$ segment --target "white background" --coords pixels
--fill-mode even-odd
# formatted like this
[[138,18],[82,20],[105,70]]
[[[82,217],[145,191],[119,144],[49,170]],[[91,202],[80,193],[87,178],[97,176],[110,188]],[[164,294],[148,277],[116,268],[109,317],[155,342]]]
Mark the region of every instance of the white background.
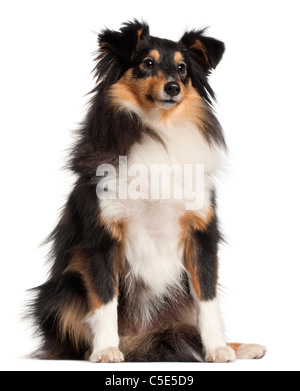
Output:
[[[253,0],[140,1],[60,0],[28,1],[4,0],[0,4],[1,71],[0,76],[1,122],[1,194],[1,265],[0,286],[1,313],[0,334],[1,342],[0,369],[19,370],[155,370],[159,369],[213,371],[299,370],[299,332],[300,326],[299,303],[299,222],[300,214],[299,158],[300,136],[299,115],[300,107],[299,96],[300,50],[299,1]],[[221,184],[219,206],[222,225],[229,244],[221,250],[222,311],[229,341],[262,343],[268,347],[268,354],[263,360],[238,362],[233,364],[144,364],[94,365],[84,362],[42,362],[23,358],[36,346],[27,327],[19,320],[28,296],[25,291],[44,282],[46,277],[45,255],[48,249],[38,247],[57,222],[59,211],[71,188],[74,178],[62,170],[72,138],[72,132],[84,116],[88,93],[94,85],[91,73],[93,67],[92,54],[97,48],[97,32],[104,27],[118,29],[122,22],[135,18],[147,20],[153,35],[178,40],[186,28],[210,27],[209,34],[226,42],[227,49],[224,59],[210,79],[218,97],[217,112],[225,130],[230,151],[230,171]]]

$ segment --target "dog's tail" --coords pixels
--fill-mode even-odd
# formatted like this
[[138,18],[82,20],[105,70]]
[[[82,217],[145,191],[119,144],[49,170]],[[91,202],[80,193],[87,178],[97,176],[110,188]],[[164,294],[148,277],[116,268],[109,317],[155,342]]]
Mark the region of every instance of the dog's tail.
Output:
[[177,323],[178,324],[161,326],[146,333],[135,336],[131,336],[121,337],[120,349],[124,354],[126,362],[204,362],[202,345],[199,332],[196,327],[189,324]]

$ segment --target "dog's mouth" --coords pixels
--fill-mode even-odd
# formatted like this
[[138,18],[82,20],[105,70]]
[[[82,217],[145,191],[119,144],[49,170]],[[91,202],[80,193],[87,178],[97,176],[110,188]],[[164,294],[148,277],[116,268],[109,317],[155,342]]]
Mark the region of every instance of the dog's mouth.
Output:
[[155,103],[156,106],[161,109],[170,109],[174,107],[180,103],[179,99],[174,98],[168,99],[156,99],[151,95],[147,95],[146,97],[150,102]]
[[178,102],[172,99],[168,99],[170,100],[160,100],[161,104],[162,103],[177,104]]
[[164,100],[156,100],[155,103],[156,104],[158,108],[167,109],[169,109],[173,107],[179,103],[178,101],[171,99],[166,99]]

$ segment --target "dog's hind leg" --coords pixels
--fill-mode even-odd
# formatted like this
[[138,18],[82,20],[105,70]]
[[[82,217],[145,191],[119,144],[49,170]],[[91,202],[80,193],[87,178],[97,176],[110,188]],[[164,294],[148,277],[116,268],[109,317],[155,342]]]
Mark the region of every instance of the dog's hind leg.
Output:
[[118,349],[119,344],[118,323],[118,277],[116,272],[114,255],[116,254],[115,243],[106,250],[100,251],[83,250],[78,251],[74,256],[68,269],[81,275],[85,288],[90,310],[84,321],[89,327],[91,334],[91,339],[90,343],[91,347],[89,353],[84,356],[93,362],[120,362],[124,360],[123,354]]

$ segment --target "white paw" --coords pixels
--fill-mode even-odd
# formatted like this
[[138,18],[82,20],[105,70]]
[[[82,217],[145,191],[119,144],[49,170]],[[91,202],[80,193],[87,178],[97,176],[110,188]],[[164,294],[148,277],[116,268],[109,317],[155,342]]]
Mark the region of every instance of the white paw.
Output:
[[260,359],[266,355],[267,349],[263,346],[255,344],[242,344],[237,351],[237,358],[240,359]]
[[226,346],[222,346],[222,347],[217,348],[213,351],[207,353],[205,361],[209,362],[222,363],[234,362],[236,359],[236,355],[233,349],[230,348]]
[[119,363],[124,361],[124,356],[123,354],[118,348],[114,347],[110,347],[99,351],[94,351],[91,355],[89,359],[91,362],[96,363]]

